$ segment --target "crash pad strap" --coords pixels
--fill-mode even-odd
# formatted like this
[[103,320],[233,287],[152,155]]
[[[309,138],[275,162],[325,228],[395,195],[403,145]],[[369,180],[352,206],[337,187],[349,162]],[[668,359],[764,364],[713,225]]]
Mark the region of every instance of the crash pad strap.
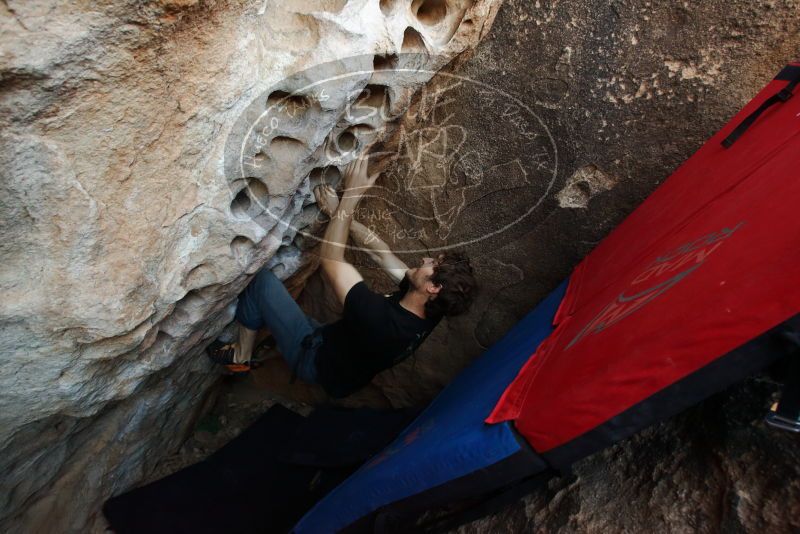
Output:
[[775,79],[789,82],[786,86],[763,102],[760,106],[743,120],[721,143],[724,148],[730,148],[761,115],[769,108],[775,104],[788,101],[793,95],[793,91],[800,81],[800,65],[787,65],[778,75]]
[[786,368],[786,375],[779,402],[773,412],[768,413],[766,421],[773,426],[794,432],[800,432],[800,330],[785,330],[782,335],[787,355]]

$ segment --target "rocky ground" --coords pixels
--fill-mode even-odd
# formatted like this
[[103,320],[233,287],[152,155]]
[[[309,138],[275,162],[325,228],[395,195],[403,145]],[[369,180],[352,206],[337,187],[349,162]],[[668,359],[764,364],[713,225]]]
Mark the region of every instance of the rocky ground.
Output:
[[270,392],[258,386],[252,376],[243,377],[231,376],[223,376],[206,412],[202,414],[191,432],[178,451],[162,460],[145,483],[155,481],[203,460],[236,437],[274,404],[279,403],[299,413],[306,414],[312,410],[310,406],[292,402],[279,398]]
[[390,408],[389,404],[378,395],[376,388],[368,388],[342,400],[329,399],[320,387],[299,382],[291,382],[290,370],[275,348],[259,350],[254,358],[262,362],[260,366],[249,373],[232,375],[222,370],[218,386],[213,389],[199,418],[178,451],[164,459],[145,483],[157,480],[204,459],[236,437],[274,404],[280,404],[302,415],[308,415],[316,405],[326,403],[349,407],[369,406],[373,408]]
[[762,421],[780,387],[771,377],[762,374],[715,396],[674,418],[653,427],[575,464],[571,475],[554,479],[547,485],[516,503],[458,529],[459,534],[537,532],[622,533],[657,532],[688,533],[795,533],[800,531],[800,436],[771,428]]

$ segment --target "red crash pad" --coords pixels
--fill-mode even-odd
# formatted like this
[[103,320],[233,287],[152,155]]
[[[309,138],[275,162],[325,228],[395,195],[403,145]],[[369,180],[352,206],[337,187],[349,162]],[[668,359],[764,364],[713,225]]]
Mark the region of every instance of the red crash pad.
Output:
[[730,148],[723,148],[720,142],[765,101],[787,86],[786,76],[800,73],[800,63],[789,66],[682,166],[576,267],[556,318],[557,328],[539,347],[503,395],[486,422],[512,421],[537,452],[546,452],[580,436],[799,312],[800,308],[800,110],[800,95],[768,107]]

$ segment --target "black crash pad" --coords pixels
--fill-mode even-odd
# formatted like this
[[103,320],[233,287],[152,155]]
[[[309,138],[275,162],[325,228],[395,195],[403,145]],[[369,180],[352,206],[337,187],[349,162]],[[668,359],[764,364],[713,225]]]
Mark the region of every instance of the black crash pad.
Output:
[[276,404],[244,432],[207,459],[164,478],[110,499],[105,503],[103,510],[112,530],[118,534],[141,533],[242,533],[286,532],[321,498],[357,469],[362,463],[389,444],[411,421],[416,413],[408,410],[378,411],[364,409],[350,410],[327,407],[318,409],[306,418]]

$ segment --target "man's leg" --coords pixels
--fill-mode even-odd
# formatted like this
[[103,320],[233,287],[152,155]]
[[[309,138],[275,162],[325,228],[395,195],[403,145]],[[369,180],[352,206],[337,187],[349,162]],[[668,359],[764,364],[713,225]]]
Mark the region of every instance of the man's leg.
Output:
[[256,330],[252,330],[240,324],[238,328],[238,342],[236,345],[234,360],[238,363],[245,363],[251,360],[257,332]]
[[269,269],[262,269],[251,282],[239,298],[237,307],[236,318],[241,326],[239,330],[239,352],[237,356],[243,361],[248,361],[252,355],[253,346],[256,332],[259,328],[266,327],[270,330],[282,355],[292,369],[295,369],[299,359],[303,353],[302,340],[313,331],[315,325],[303,312],[278,278]]

